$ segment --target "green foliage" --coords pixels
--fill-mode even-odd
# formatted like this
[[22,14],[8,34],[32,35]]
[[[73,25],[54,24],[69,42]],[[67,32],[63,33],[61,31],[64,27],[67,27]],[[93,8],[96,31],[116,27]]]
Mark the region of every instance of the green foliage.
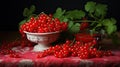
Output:
[[107,11],[107,5],[103,4],[100,4],[95,2],[90,1],[92,2],[87,2],[85,5],[85,10],[91,14],[92,14],[97,17],[102,17],[100,16],[104,17],[106,15]]
[[32,5],[30,8],[30,12],[32,15],[35,11],[36,10],[35,5]]
[[102,20],[102,24],[105,26],[113,25],[116,24],[116,20],[113,18],[109,18],[111,19],[106,19]]
[[91,2],[87,2],[85,5],[85,10],[88,12],[93,13],[94,12],[96,7],[94,6],[96,6],[96,2],[95,2],[89,1]]
[[95,16],[100,17],[101,16],[105,16],[107,12],[107,5],[101,4],[97,4],[96,7],[95,12]]
[[[88,22],[90,21],[90,29],[95,32],[98,31],[100,31],[101,28],[101,30],[105,30],[105,32],[109,35],[110,35],[116,31],[117,31],[116,20],[113,18],[103,18],[106,16],[107,12],[107,6],[106,4],[102,4],[91,1],[90,1],[86,3],[85,6],[85,11],[81,10],[77,10],[77,9],[67,11],[62,9],[63,8],[57,8],[56,12],[54,13],[54,17],[57,18],[58,18],[62,21],[64,22],[68,22],[68,31],[71,33],[76,33],[80,31],[80,23],[84,21],[84,20],[81,19],[86,16],[89,18],[94,18],[91,20],[85,20]],[[80,22],[78,21],[77,23],[73,21],[77,21],[75,20],[80,20]]]
[[[94,18],[96,22],[92,22],[94,23],[90,24],[94,27],[91,29],[96,30],[98,28],[104,29],[107,34],[110,35],[116,31],[117,31],[117,26],[114,24],[116,24],[116,20],[113,18],[106,18],[108,19],[104,18],[106,16],[107,12],[108,8],[107,10],[107,5],[106,4],[102,4],[94,2],[90,1],[92,2],[87,2],[85,5],[85,9],[88,13],[89,17]],[[95,24],[96,24],[96,25],[95,26]]]
[[73,21],[69,21],[68,28],[70,29],[74,24],[74,22]]
[[80,24],[78,23],[76,23],[72,25],[70,29],[69,27],[69,32],[71,33],[75,33],[74,34],[79,32],[80,28]]
[[67,11],[66,14],[67,17],[71,19],[80,19],[85,16],[85,12],[81,10],[70,10],[72,11]]
[[29,8],[25,8],[23,12],[23,17],[24,15],[25,19],[19,22],[19,26],[27,22],[27,20],[28,22],[31,16],[35,16],[37,15],[32,13],[34,13],[36,8],[35,9],[35,5],[31,5],[31,7]]
[[65,10],[60,9],[62,8],[57,8],[56,11],[53,16],[56,18],[60,18],[65,12]]
[[72,20],[75,19],[80,19],[85,16],[85,12],[81,10],[74,10],[68,11],[64,10],[61,8],[57,8],[55,13],[53,14],[54,18],[58,18],[62,21],[64,22],[68,22],[68,29],[69,33],[73,34],[79,32],[80,30],[80,24],[78,23],[76,23]]
[[75,23],[75,25],[73,21],[70,21],[68,24],[68,29],[69,33],[73,33],[71,34],[76,33],[78,33],[80,30],[80,24],[79,23]]
[[29,9],[27,8],[25,8],[23,12],[23,16],[26,17],[28,16]]
[[111,19],[104,19],[102,22],[103,26],[105,26],[106,31],[109,35],[116,31],[117,31],[117,26],[114,24],[116,24],[116,20],[113,18],[109,18]]
[[23,12],[23,16],[26,17],[30,17],[35,11],[35,6],[33,5],[29,8],[25,8]]

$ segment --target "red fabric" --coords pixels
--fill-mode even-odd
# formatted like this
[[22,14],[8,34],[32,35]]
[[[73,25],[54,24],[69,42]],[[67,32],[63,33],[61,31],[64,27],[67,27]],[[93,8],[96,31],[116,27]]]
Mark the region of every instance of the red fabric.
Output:
[[120,67],[120,51],[114,51],[112,52],[116,55],[107,57],[100,58],[84,59],[79,59],[79,57],[73,57],[61,58],[57,58],[53,56],[49,56],[41,58],[37,58],[36,55],[39,53],[35,52],[32,52],[30,48],[29,47],[23,48],[18,47],[13,50],[15,50],[21,53],[19,53],[21,57],[22,58],[12,58],[7,55],[0,55],[0,67],[88,67],[86,66],[91,67]]

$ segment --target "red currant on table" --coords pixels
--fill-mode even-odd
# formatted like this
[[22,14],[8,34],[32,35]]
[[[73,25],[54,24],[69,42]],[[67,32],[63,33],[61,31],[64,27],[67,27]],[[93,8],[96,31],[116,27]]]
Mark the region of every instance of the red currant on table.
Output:
[[107,51],[99,50],[98,49],[93,47],[94,45],[92,44],[94,44],[92,40],[92,42],[84,43],[80,41],[78,41],[74,42],[71,46],[72,41],[68,40],[66,40],[66,42],[61,44],[57,44],[57,45],[51,47],[43,52],[38,54],[37,57],[38,58],[44,57],[49,55],[53,55],[58,58],[63,58],[72,56],[75,57],[79,57],[81,59],[98,58],[105,56],[109,56],[113,55],[111,51]]

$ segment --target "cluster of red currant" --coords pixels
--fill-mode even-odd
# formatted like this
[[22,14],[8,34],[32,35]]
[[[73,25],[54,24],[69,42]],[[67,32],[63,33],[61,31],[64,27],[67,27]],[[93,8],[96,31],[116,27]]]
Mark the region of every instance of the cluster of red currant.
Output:
[[44,14],[46,13],[41,13],[37,18],[33,17],[31,17],[30,21],[29,21],[25,23],[20,26],[20,32],[23,33],[25,33],[23,31],[31,32],[35,33],[39,33],[52,32],[59,31],[63,31],[67,29],[67,25],[69,25],[65,22],[61,22],[58,18],[53,18],[51,14],[50,15]]
[[34,45],[36,43],[31,42],[27,39],[25,38],[21,38],[21,39],[10,42],[8,42],[4,41],[0,47],[0,50],[10,49],[17,46],[25,47],[28,46],[30,47]]
[[3,49],[5,50],[1,50],[0,53],[1,54],[3,55],[12,54],[16,52],[10,49]]
[[10,49],[13,47],[18,46],[18,42],[20,45],[20,42],[16,41],[17,42],[6,43],[2,44],[1,48],[0,46],[1,51],[0,49],[0,55],[9,55],[9,57],[15,58],[19,58],[20,57],[18,53],[17,55],[17,52],[13,50]]
[[29,47],[34,45],[35,44],[31,42],[26,39],[27,38],[21,38],[23,39],[12,41],[14,42],[8,42],[4,41],[0,47],[0,55],[9,55],[11,57],[15,58],[19,58],[20,57],[18,52],[15,51],[11,49],[14,47],[22,45],[20,46],[22,47],[29,46]]
[[32,47],[36,44],[30,41],[26,38],[21,38],[23,39],[19,40],[20,44],[19,42],[19,47],[21,45],[22,48],[27,47],[25,46]]
[[0,51],[1,49],[0,53],[2,50],[7,50],[8,48],[8,50],[12,48],[12,47],[16,47],[16,46],[20,45],[20,41],[16,41],[18,40],[11,42],[3,41],[0,47]]
[[105,56],[109,56],[113,55],[111,51],[107,50],[109,51],[98,50],[98,49],[92,46],[96,45],[96,40],[90,41],[92,42],[84,43],[79,41],[75,41],[74,43],[71,41],[67,40],[65,43],[61,44],[51,47],[43,52],[41,52],[37,55],[37,59],[38,58],[44,57],[49,55],[53,55],[58,58],[63,58],[73,56],[74,57],[78,57],[82,59],[83,59],[95,58],[96,56],[96,58]]
[[4,49],[6,50],[1,50],[0,53],[0,55],[9,55],[9,57],[16,58],[20,58],[20,57],[19,53],[18,55],[16,51],[9,49]]

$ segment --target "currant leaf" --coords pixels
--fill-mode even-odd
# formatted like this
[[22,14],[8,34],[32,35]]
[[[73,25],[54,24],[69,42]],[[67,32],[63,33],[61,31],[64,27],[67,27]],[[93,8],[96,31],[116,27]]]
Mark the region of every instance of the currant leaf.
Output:
[[107,12],[107,5],[103,4],[97,4],[96,7],[95,12],[95,16],[100,17],[101,16],[105,16]]
[[85,10],[88,12],[93,13],[94,12],[96,7],[95,8],[96,4],[96,3],[91,1],[89,3],[88,1],[85,5]]
[[80,19],[85,16],[85,12],[81,10],[70,10],[72,11],[67,11],[66,14],[67,17],[71,19]]
[[68,25],[68,29],[70,29],[74,24],[74,22],[73,21],[69,21]]
[[115,24],[117,23],[115,22],[117,22],[115,18],[111,18],[112,23]]
[[28,16],[29,9],[27,8],[25,8],[23,12],[23,16],[25,17],[29,17]]
[[35,12],[36,8],[35,9],[35,5],[32,5],[30,8],[30,10],[32,13]]
[[104,19],[102,22],[102,23],[104,26],[108,26],[111,25],[116,24],[116,20],[113,18],[109,18],[111,19]]
[[62,15],[63,16],[59,17],[60,21],[64,22],[68,22],[69,20],[66,16]]
[[117,29],[118,28],[114,25],[108,25],[110,26],[106,27],[106,30],[109,35],[116,31]]
[[117,26],[114,24],[116,24],[116,20],[113,18],[109,18],[111,19],[104,19],[102,22],[103,26],[105,26],[106,31],[108,34],[109,35],[116,31],[117,31]]
[[68,22],[70,20],[68,18],[64,16],[63,20],[61,21],[65,22]]
[[72,33],[78,33],[80,30],[80,24],[79,23],[75,23],[70,29],[69,32]]
[[56,18],[60,18],[65,12],[65,10],[60,9],[62,8],[57,8],[56,11],[53,16]]

